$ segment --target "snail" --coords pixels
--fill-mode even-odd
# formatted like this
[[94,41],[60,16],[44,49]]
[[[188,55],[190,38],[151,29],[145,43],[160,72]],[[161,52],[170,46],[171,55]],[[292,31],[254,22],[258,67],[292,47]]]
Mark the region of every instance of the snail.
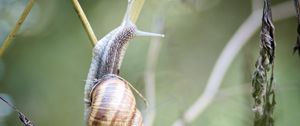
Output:
[[[164,37],[164,35],[153,33],[145,32],[138,30],[135,24],[130,20],[130,15],[131,5],[132,0],[128,0],[127,9],[121,25],[109,33],[97,42],[93,50],[93,55],[85,86],[85,118],[88,126],[142,126],[142,117],[140,112],[136,107],[135,99],[128,85],[131,85],[125,80],[118,76],[121,65],[126,49],[128,45],[128,41],[136,36],[155,36]],[[120,102],[113,102],[118,101]]]

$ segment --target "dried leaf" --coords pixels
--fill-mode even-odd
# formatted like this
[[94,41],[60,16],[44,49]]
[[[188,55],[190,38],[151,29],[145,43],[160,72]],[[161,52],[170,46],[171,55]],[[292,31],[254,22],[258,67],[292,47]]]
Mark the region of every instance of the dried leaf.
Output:
[[298,0],[294,0],[295,7],[297,15],[298,22],[297,33],[297,40],[293,48],[293,53],[295,54],[298,50],[299,57],[300,55],[300,14],[299,1]]
[[20,121],[23,122],[24,125],[27,126],[34,126],[34,125],[22,112],[18,112]]
[[[254,73],[253,74],[252,81],[252,85],[253,89],[252,96],[254,100],[254,105],[253,109],[255,116],[254,126],[274,126],[273,111],[276,103],[275,99],[274,86],[275,85],[274,81],[273,72],[274,66],[275,50],[276,44],[274,38],[274,26],[272,22],[272,15],[270,5],[270,0],[264,0],[264,5],[262,21],[262,25],[260,37],[261,37],[260,46],[260,54],[258,59],[255,65],[256,69]],[[268,78],[268,74],[271,74],[270,78]]]
[[0,96],[0,99],[13,109],[15,111],[18,113],[20,121],[26,126],[34,126],[34,123],[33,125],[32,121],[29,120],[25,115],[26,114],[24,114],[20,111],[13,105],[11,104],[3,98]]

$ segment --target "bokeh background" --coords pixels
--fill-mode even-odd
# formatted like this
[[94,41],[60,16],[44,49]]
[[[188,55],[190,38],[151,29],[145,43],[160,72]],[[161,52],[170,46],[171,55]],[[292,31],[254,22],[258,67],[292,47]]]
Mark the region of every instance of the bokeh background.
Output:
[[[70,0],[37,0],[30,15],[27,19],[10,47],[0,61],[0,94],[14,104],[39,126],[84,126],[83,115],[83,93],[84,85],[91,59],[92,46],[74,9]],[[162,0],[146,0],[145,5],[137,22],[138,27],[146,31],[151,31],[153,18],[158,12],[159,8],[163,8],[162,14],[165,19],[165,38],[161,40],[162,45],[156,70],[156,111],[155,126],[168,126],[173,124],[182,114],[198,97],[202,93],[208,78],[217,59],[227,42],[251,12],[251,0],[171,0],[162,5]],[[213,102],[190,126],[249,126],[253,125],[251,90],[251,75],[254,70],[254,63],[258,56],[259,30],[251,39],[234,60],[226,74],[219,92]],[[300,118],[300,58],[296,55],[292,55],[292,48],[296,39],[296,28],[297,24],[296,17],[291,17],[274,23],[276,28],[277,53],[275,71],[276,78],[277,104],[275,110],[276,126],[297,126]],[[126,0],[85,0],[80,2],[98,38],[100,38],[120,24],[126,8]],[[149,44],[151,37],[138,37],[131,41],[122,65],[121,76],[133,84],[141,93],[145,92],[143,78]],[[0,0],[0,42],[4,40],[24,8],[28,0]],[[13,126],[22,125],[15,114],[4,104],[0,101],[0,126]],[[288,0],[272,0],[273,5],[287,1]],[[138,97],[139,108],[143,109],[144,105]]]

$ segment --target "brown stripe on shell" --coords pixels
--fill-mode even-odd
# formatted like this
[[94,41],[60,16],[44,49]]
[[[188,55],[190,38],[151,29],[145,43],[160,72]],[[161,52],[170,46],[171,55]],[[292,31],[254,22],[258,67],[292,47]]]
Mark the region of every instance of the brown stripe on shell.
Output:
[[[111,97],[112,94],[107,92],[107,86],[106,86],[102,83],[107,81],[108,80],[104,80],[97,84],[97,85],[94,89],[93,87],[92,98],[91,96],[92,100],[92,111],[90,113],[89,121],[91,126],[91,122],[93,126],[100,124],[101,121],[103,121],[107,120],[106,114],[106,110],[104,109],[99,109],[99,107],[106,108],[108,107],[108,104],[103,104],[103,102],[107,103],[107,96],[104,96],[104,94],[107,95],[109,95],[108,98]],[[101,91],[105,91],[104,93]]]
[[134,121],[133,121],[135,117],[135,114],[137,109],[134,109],[134,111],[133,116],[132,114],[129,122],[129,126],[133,126],[132,125]]
[[[124,116],[126,117],[124,118],[117,116],[123,113],[119,110],[121,109],[117,109],[117,111],[113,117],[111,126],[114,126],[115,122],[118,122],[115,120],[121,120],[125,122],[123,123],[129,122],[128,119],[128,116]],[[132,106],[133,106],[132,104],[132,102],[136,102],[134,100],[127,99],[126,98],[128,95],[127,96],[128,92],[129,91],[130,91],[129,93],[131,93],[130,88],[129,88],[127,83],[123,81],[125,85],[123,86],[125,86],[125,90],[123,94],[122,95],[123,97],[121,103],[128,102],[129,102],[129,100],[131,101],[131,103],[127,103]],[[123,104],[120,104],[118,108],[122,108]],[[130,110],[132,110],[136,107],[134,105],[134,108],[130,108]],[[129,117],[131,117],[134,115],[130,113],[130,116]],[[133,111],[132,113],[134,113]]]
[[[110,126],[114,126],[115,123],[119,113],[120,114],[120,110],[119,109],[117,109],[117,112],[114,115]],[[123,103],[124,102],[124,99],[126,97],[126,92],[124,91],[124,93],[122,95],[123,98],[122,99],[121,103]],[[121,104],[119,106],[118,108],[120,108],[120,106],[123,105]],[[125,101],[126,102],[126,101]]]
[[[112,98],[116,98],[116,94],[115,90],[119,90],[117,89],[121,87],[120,86],[115,84],[122,84],[122,82],[118,82],[121,80],[113,79],[109,79],[111,80],[106,80],[100,83],[98,87],[95,88],[93,95],[94,100],[93,98],[92,112],[95,113],[91,116],[95,121],[104,122],[111,122],[111,116],[114,111],[114,109],[118,109],[116,108],[111,108],[113,107],[112,102],[114,102]],[[98,97],[96,96],[100,94],[100,96]]]
[[[96,115],[91,117],[94,117],[95,122],[97,121],[95,120],[102,121],[108,121],[108,117],[106,116],[107,110],[102,108],[107,108],[109,104],[112,100],[111,98],[113,97],[113,93],[110,92],[110,90],[112,90],[116,87],[112,86],[101,86],[103,87],[99,89],[105,88],[103,90],[105,95],[100,95],[99,97],[95,97],[97,96],[101,93],[97,91],[95,91],[95,96],[94,94],[95,101],[92,107],[93,107],[93,110],[97,110]],[[97,101],[96,98],[100,100],[100,102],[95,102]],[[99,108],[97,107],[95,106],[99,106]],[[94,108],[95,107],[97,108]]]

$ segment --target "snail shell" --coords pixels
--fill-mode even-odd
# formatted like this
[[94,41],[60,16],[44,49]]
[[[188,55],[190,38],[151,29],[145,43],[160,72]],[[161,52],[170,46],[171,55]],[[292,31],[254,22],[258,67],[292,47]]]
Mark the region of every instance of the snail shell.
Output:
[[129,86],[127,81],[122,78],[118,76],[113,74],[108,74],[110,75],[106,75],[94,86],[90,95],[91,99],[91,110],[89,114],[88,121],[88,126],[142,126],[142,117],[140,111],[136,107],[136,103],[135,98]]

